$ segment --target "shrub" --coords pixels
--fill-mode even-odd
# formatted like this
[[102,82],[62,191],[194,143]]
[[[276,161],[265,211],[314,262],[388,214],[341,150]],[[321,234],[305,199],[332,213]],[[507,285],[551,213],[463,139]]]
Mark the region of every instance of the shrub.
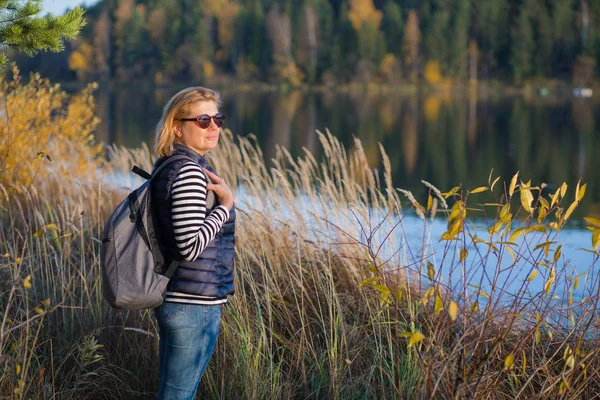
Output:
[[12,79],[0,79],[0,94],[3,108],[1,112],[0,125],[0,183],[12,191],[22,193],[28,189],[35,179],[38,187],[63,181],[67,178],[74,179],[73,184],[91,182],[98,176],[97,170],[102,149],[102,144],[95,144],[93,132],[99,121],[94,112],[95,101],[92,94],[97,85],[91,84],[77,94],[69,95],[57,84],[52,84],[38,74],[31,74],[29,83],[23,84],[18,69],[14,67]]

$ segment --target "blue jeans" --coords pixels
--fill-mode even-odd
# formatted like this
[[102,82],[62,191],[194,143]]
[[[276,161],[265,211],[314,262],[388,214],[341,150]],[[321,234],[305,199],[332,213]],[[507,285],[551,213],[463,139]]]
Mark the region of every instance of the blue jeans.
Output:
[[165,302],[154,310],[159,326],[159,374],[158,400],[192,400],[196,393],[200,380],[213,353],[220,325],[220,305],[197,305]]

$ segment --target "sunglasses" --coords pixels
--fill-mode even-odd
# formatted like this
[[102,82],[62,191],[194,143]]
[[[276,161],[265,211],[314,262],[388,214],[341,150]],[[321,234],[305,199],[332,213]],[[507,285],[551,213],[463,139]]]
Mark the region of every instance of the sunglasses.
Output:
[[203,129],[207,129],[210,125],[213,119],[217,127],[222,127],[226,118],[225,115],[219,112],[213,116],[210,116],[206,114],[203,114],[195,118],[182,118],[177,120],[184,121],[195,121],[198,126]]

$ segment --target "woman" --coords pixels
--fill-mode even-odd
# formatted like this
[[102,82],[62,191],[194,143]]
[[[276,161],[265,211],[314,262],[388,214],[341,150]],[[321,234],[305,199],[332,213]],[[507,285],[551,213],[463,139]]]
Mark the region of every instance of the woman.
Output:
[[[167,257],[167,266],[173,258],[182,260],[168,286],[165,302],[154,310],[159,328],[159,367],[160,371],[158,399],[193,399],[202,375],[213,352],[220,324],[220,307],[233,292],[235,213],[232,193],[224,181],[218,177],[206,162],[204,155],[216,147],[225,116],[218,111],[220,97],[217,92],[201,87],[191,87],[181,91],[171,98],[164,108],[162,117],[157,125],[155,150],[158,157],[154,170],[167,158],[174,155],[185,155],[182,161],[175,161],[161,171],[152,183],[152,199],[160,240]],[[208,191],[213,191],[217,199],[214,206],[207,205]]]

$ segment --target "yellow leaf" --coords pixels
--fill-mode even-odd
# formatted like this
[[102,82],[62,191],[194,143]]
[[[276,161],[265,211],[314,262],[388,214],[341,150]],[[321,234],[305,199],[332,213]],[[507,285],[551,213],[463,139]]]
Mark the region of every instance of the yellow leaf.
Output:
[[556,248],[554,256],[554,262],[558,262],[559,258],[560,260],[562,245],[560,245]]
[[558,189],[554,194],[551,195],[551,207],[553,207],[555,203],[559,202],[558,201],[559,196],[560,192]]
[[600,245],[600,228],[594,231],[592,237],[592,245],[594,250],[596,251]]
[[520,236],[525,232],[525,228],[518,228],[514,230],[509,239],[512,243],[513,242]]
[[47,308],[49,308],[51,304],[51,302],[50,298],[48,298],[44,300],[40,303],[42,304]]
[[517,172],[513,177],[510,184],[509,189],[509,197],[512,197],[516,185],[519,172]]
[[50,224],[45,225],[45,228],[49,230],[51,230],[58,231],[59,229],[57,225],[53,223],[48,223]]
[[529,280],[529,282],[533,280],[537,275],[537,270],[534,269],[530,275],[527,279],[528,282]]
[[586,190],[587,184],[584,184],[579,190],[577,197],[576,195],[576,199],[579,203],[583,198]]
[[568,384],[564,378],[563,378],[559,387],[559,395],[563,395],[568,389],[570,389],[569,385]]
[[4,254],[3,257],[6,258],[10,257],[10,255],[8,252]]
[[441,297],[442,296],[436,295],[435,302],[434,310],[436,317],[443,309],[443,303]]
[[589,217],[584,217],[584,220],[590,224],[595,226],[599,228],[600,228],[600,220],[595,218]]
[[433,295],[434,293],[434,288],[432,287],[430,287],[425,293],[421,301],[422,301],[422,304],[427,304]]
[[499,215],[500,219],[502,220],[506,214],[507,215],[510,211],[510,204],[508,203],[506,203],[502,208]]
[[564,352],[563,359],[565,361],[565,365],[566,367],[571,369],[574,367],[575,359],[574,354],[572,349],[567,345]]
[[574,201],[569,207],[566,212],[563,219],[565,222],[570,217],[572,213],[578,205],[579,204],[578,201]]
[[43,314],[44,312],[44,310],[43,309],[39,307],[36,307],[32,310],[35,312],[39,314]]
[[478,301],[475,301],[473,304],[471,309],[472,313],[474,313],[478,311],[479,310],[479,306]]
[[505,359],[504,366],[505,370],[510,370],[512,367],[514,363],[514,356],[513,354],[509,354]]
[[570,289],[569,294],[568,305],[571,306],[572,306],[573,300],[573,294],[571,290]]
[[435,271],[434,266],[431,262],[428,261],[427,265],[428,277],[432,281],[435,275]]
[[411,347],[421,342],[425,337],[422,333],[418,332],[416,332],[412,334],[409,339],[408,347]]
[[568,187],[566,183],[564,181],[562,185],[561,184],[560,192],[561,198],[564,198],[565,194],[566,194],[567,188]]
[[387,286],[378,284],[371,284],[371,287],[380,293],[381,295],[386,296],[392,293],[391,292],[391,291]]
[[531,204],[533,201],[533,196],[531,193],[529,186],[524,185],[521,181],[521,185],[522,187],[520,193],[520,197],[521,203],[523,207],[528,213],[532,213]]
[[470,190],[470,194],[474,194],[484,192],[488,190],[488,187],[483,186],[472,190],[471,192]]
[[489,295],[486,293],[482,291],[477,291],[476,293],[485,298],[489,298]]
[[490,187],[490,191],[493,191],[495,185],[498,181],[500,179],[500,175],[499,177],[497,177],[491,185]]
[[45,154],[44,152],[38,152],[37,154],[37,158],[38,160],[42,160]]
[[490,235],[492,235],[496,233],[501,229],[502,225],[502,221],[496,221],[493,226],[489,229]]
[[369,285],[381,279],[379,276],[375,276],[368,278],[363,281],[360,285],[359,287],[361,288],[367,285]]
[[544,285],[544,291],[545,295],[548,295],[551,288],[554,282],[555,278],[554,266],[550,270],[549,278],[548,279]]
[[24,279],[23,284],[23,285],[26,289],[30,289],[32,287],[31,280],[31,275],[29,275]]
[[463,247],[460,251],[460,258],[459,262],[463,262],[468,256],[468,251],[464,248]]
[[19,257],[14,261],[18,264],[20,264],[22,262],[22,258],[20,257]]
[[20,375],[21,371],[21,367],[20,364],[16,364],[16,375]]
[[515,260],[516,262],[516,257],[513,250],[510,246],[506,246],[505,249],[508,251],[511,256],[514,262]]
[[455,321],[457,317],[458,310],[458,306],[456,302],[452,301],[451,301],[448,307],[448,313],[452,321]]

